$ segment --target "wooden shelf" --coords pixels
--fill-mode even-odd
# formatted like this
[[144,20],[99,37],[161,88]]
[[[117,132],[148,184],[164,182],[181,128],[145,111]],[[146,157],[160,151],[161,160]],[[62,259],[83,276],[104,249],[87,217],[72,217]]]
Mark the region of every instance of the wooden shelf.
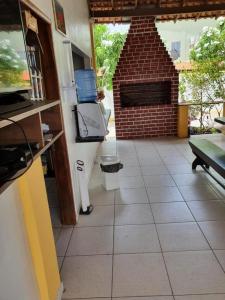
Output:
[[[41,155],[57,141],[64,133],[65,132],[61,131],[59,132],[55,132],[53,133],[53,137],[51,141],[46,143],[45,146],[40,149],[41,150],[35,151],[33,153],[33,158],[34,160],[38,158]],[[7,188],[14,180],[10,180],[2,184],[0,184],[0,194],[6,190]],[[21,175],[27,169],[25,168],[20,170],[13,175],[13,178]],[[28,166],[30,162],[31,161],[29,161]]]
[[[39,42],[43,50],[41,53],[41,64],[43,75],[44,94],[47,100],[34,102],[33,106],[28,107],[11,113],[5,114],[3,117],[10,119],[18,123],[23,129],[29,142],[38,142],[41,148],[33,153],[34,160],[36,159],[52,146],[52,154],[56,180],[58,197],[60,202],[60,215],[62,224],[67,225],[76,225],[76,216],[74,204],[74,199],[71,174],[67,147],[63,124],[61,107],[60,94],[54,50],[52,28],[51,23],[47,21],[40,11],[35,8],[28,0],[22,0],[21,5],[22,11],[27,10],[37,19]],[[18,142],[23,143],[25,139],[23,134],[19,127],[15,124],[7,120],[0,120],[0,143],[9,144]],[[43,123],[49,126],[49,133],[53,134],[52,139],[48,142],[44,142]],[[0,193],[7,189],[14,180],[3,183],[0,187]],[[14,174],[13,178],[22,174],[27,169],[23,169]],[[27,45],[35,42],[27,37],[26,40]]]
[[[34,102],[33,106],[28,107],[11,113],[6,114],[0,118],[8,118],[13,120],[14,121],[19,121],[33,115],[50,108],[60,104],[60,100],[53,101],[45,100],[35,103],[37,102]],[[10,121],[5,120],[1,120],[0,123],[0,128],[2,128],[12,124]]]
[[64,131],[59,131],[61,132],[55,132],[53,133],[53,137],[51,141],[45,143],[45,145],[41,150],[39,154],[41,154],[45,152],[49,147],[51,147],[60,136],[63,135]]

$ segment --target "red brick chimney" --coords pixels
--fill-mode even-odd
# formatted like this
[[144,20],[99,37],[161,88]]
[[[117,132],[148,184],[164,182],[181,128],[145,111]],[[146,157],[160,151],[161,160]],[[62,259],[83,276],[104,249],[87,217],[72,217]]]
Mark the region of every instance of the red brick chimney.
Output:
[[[113,81],[114,104],[115,110],[116,134],[118,139],[126,139],[176,135],[177,127],[177,115],[178,89],[179,77],[171,58],[157,31],[153,17],[147,16],[145,17],[136,17],[132,18],[130,29],[116,69]],[[136,88],[140,90],[132,96],[137,95],[136,99],[133,99],[136,104],[124,107],[123,94],[124,90],[128,89],[128,94]],[[156,102],[159,95],[161,98],[161,103]],[[169,89],[165,94],[164,84]],[[146,100],[143,91],[147,89]],[[125,100],[130,101],[128,96]],[[158,94],[158,89],[162,90]],[[162,101],[164,96],[166,101]]]

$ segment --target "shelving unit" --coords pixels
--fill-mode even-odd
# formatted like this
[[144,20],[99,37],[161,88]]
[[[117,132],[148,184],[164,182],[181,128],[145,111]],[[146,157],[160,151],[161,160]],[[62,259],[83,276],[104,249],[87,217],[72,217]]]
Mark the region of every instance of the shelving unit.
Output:
[[41,128],[41,124],[45,123],[49,125],[50,129],[49,133],[53,133],[53,141],[59,136],[63,134],[63,129],[61,116],[61,112],[60,101],[45,101],[44,103],[40,103],[36,104],[36,102],[32,108],[23,109],[19,114],[14,113],[8,114],[1,118],[7,118],[0,121],[0,140],[5,142],[4,144],[16,143],[20,142],[24,140],[22,134],[16,125],[9,120],[18,122],[24,129],[27,137],[30,142],[38,142],[40,146],[40,152],[43,152],[43,148],[45,148],[46,144],[44,139],[44,135]]
[[[37,19],[38,29],[38,37],[42,46],[43,50],[41,57],[43,76],[43,82],[46,100],[42,101],[34,101],[33,106],[28,107],[14,112],[6,114],[0,118],[0,143],[8,144],[12,144],[20,142],[24,142],[24,137],[18,127],[9,120],[17,121],[23,128],[29,141],[39,143],[39,150],[33,152],[34,160],[41,155],[48,149],[51,148],[55,172],[58,196],[60,201],[60,209],[61,221],[63,225],[75,225],[76,221],[72,183],[69,161],[63,123],[59,88],[53,44],[51,23],[46,17],[27,0],[21,1],[22,7],[22,11],[28,10],[33,17]],[[46,141],[42,128],[43,122],[49,126],[49,132],[52,136],[50,140]],[[11,181],[0,184],[0,193],[1,193],[14,181]],[[25,170],[20,170],[15,176],[22,174]]]

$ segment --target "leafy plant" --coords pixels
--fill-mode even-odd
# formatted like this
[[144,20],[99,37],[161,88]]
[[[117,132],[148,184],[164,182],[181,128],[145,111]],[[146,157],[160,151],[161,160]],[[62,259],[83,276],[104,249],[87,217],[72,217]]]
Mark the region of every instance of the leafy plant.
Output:
[[221,104],[214,104],[215,101],[225,101],[225,18],[219,18],[216,27],[204,27],[201,35],[198,41],[190,52],[190,59],[193,68],[192,71],[186,71],[181,74],[180,87],[180,96],[183,101],[189,101],[194,104],[201,104],[191,107],[191,117],[196,118],[199,116],[200,127],[204,130],[211,125],[211,113],[213,109],[217,110],[218,115],[221,115]]
[[97,70],[98,74],[98,88],[102,88],[106,87],[108,90],[112,90],[112,80],[119,58],[121,52],[126,38],[126,34],[116,32],[111,34],[107,25],[99,24],[101,25],[95,25],[94,30],[95,47],[96,57]]

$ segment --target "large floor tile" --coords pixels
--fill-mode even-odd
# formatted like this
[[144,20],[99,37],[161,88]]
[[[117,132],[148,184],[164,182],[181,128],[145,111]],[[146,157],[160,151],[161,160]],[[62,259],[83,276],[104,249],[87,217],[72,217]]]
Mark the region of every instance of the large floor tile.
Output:
[[208,185],[192,185],[190,186],[180,186],[179,189],[183,197],[186,201],[205,200],[214,200],[219,199],[219,197],[215,191]]
[[148,196],[151,203],[158,202],[177,202],[184,201],[177,187],[151,187],[147,189]]
[[162,155],[162,159],[166,165],[169,164],[178,164],[176,165],[186,164],[187,162],[187,160],[185,158],[174,151],[170,154]]
[[197,295],[181,296],[175,296],[175,300],[225,300],[225,294],[214,294],[212,295]]
[[148,197],[145,188],[139,188],[135,189],[121,189],[117,191],[116,192],[115,203],[118,204],[136,204],[140,203],[141,204],[148,203]]
[[114,253],[133,253],[156,252],[160,252],[160,247],[155,226],[156,225],[132,225],[116,226],[114,234]]
[[139,158],[140,159],[146,159],[146,160],[150,159],[150,160],[154,159],[158,158],[156,159],[161,159],[159,155],[159,154],[156,149],[153,148],[155,147],[150,146],[150,147],[146,145],[145,147],[136,147],[136,151],[137,155]]
[[216,250],[214,251],[218,259],[224,270],[225,270],[225,250]]
[[86,256],[66,257],[64,261],[61,273],[63,280],[65,291],[63,295],[64,298],[85,298],[106,297],[111,297],[111,291],[112,269],[112,257],[109,255],[99,255],[95,256]]
[[162,255],[158,253],[153,253],[149,254],[123,254],[114,256],[113,279],[113,297],[132,296],[171,295],[171,291]]
[[148,166],[162,166],[163,164],[163,162],[159,156],[149,157],[142,157],[144,156],[140,154],[139,158],[139,162],[141,166],[141,167]]
[[222,269],[216,259],[212,251],[186,251],[184,252],[176,252],[164,253],[164,255],[170,280],[174,294],[177,295],[217,293],[225,293],[225,275]]
[[153,218],[150,207],[148,204],[133,204],[131,205],[117,205],[115,211],[115,224],[118,225],[127,225],[132,224],[130,225],[146,224],[153,223]]
[[189,174],[193,172],[190,164],[186,163],[184,164],[167,164],[166,166],[170,174],[174,175],[181,174],[181,175],[184,174]]
[[160,165],[156,166],[152,165],[154,166],[142,166],[141,169],[142,175],[146,176],[153,175],[167,175],[168,173],[168,171],[166,167],[164,166],[166,165]]
[[77,224],[78,227],[87,226],[98,226],[113,225],[114,221],[114,206],[95,206],[93,212],[89,215],[82,215],[79,217],[78,226]]
[[192,201],[188,202],[188,204],[189,207],[197,221],[225,221],[225,204],[220,201]]
[[172,176],[174,180],[178,186],[183,186],[200,185],[206,185],[208,184],[208,180],[207,180],[198,174],[182,174],[182,176],[180,175],[172,175]]
[[120,157],[121,162],[125,168],[129,167],[130,166],[138,166],[139,168],[139,163],[138,159],[136,155],[136,153],[129,155],[129,153],[125,153],[124,155],[119,154],[119,159]]
[[141,176],[141,170],[139,166],[124,166],[124,168],[119,171],[119,175],[124,176]]
[[58,239],[56,243],[56,251],[58,256],[64,256],[66,253],[67,248],[70,240],[73,229],[72,227],[63,227],[60,232],[60,234]]
[[159,224],[157,225],[157,229],[163,252],[164,251],[171,251],[194,250],[205,250],[210,249],[208,244],[196,223],[190,223],[181,223]]
[[171,186],[175,186],[175,182],[174,182],[172,177],[169,175],[154,175],[150,176],[144,176],[144,181],[146,186],[149,187],[160,187]]
[[120,176],[119,182],[120,184],[120,188],[139,188],[144,187],[144,182],[141,176]]
[[223,221],[213,221],[209,222],[200,222],[199,224],[204,234],[209,242],[210,246],[214,249],[225,249],[225,222]]
[[140,139],[134,140],[134,144],[137,149],[139,148],[143,149],[141,148],[145,149],[146,147],[150,147],[152,148],[153,146],[152,139],[150,138],[146,139]]
[[106,191],[103,186],[100,186],[94,189],[89,190],[90,201],[94,206],[99,205],[114,205],[115,192],[113,191]]
[[75,228],[73,232],[67,253],[68,256],[75,255],[83,255],[106,254],[112,254],[113,248],[113,227],[109,226],[104,226],[102,227],[87,227]]
[[180,222],[185,222],[194,221],[193,217],[190,212],[186,204],[182,202],[172,202],[170,203],[152,203],[151,206],[154,217],[156,223],[161,223]]

